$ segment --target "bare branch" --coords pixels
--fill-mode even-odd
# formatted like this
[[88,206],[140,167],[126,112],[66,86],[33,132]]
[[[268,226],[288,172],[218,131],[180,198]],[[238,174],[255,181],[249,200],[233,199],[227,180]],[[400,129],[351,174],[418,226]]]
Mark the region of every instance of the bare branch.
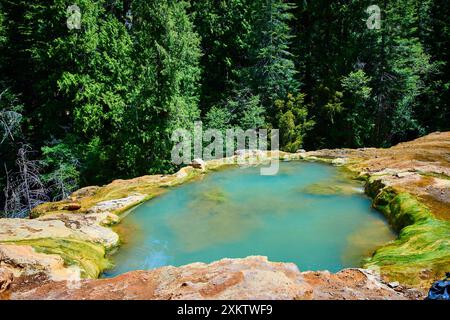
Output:
[[38,161],[29,159],[31,152],[31,148],[27,145],[23,145],[18,152],[18,157],[16,163],[19,171],[11,175],[8,172],[5,167],[7,174],[7,184],[5,190],[6,201],[5,208],[6,215],[10,217],[24,217],[28,214],[30,214],[32,209],[38,205],[49,200],[47,196],[47,191],[39,176],[40,165]]

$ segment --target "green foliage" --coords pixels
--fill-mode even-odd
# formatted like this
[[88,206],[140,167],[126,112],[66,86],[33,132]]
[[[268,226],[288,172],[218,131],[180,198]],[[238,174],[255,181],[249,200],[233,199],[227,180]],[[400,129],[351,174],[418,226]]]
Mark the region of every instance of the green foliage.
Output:
[[79,187],[80,183],[79,161],[75,155],[74,155],[72,147],[66,143],[62,142],[51,146],[46,146],[42,148],[42,153],[43,159],[41,162],[48,173],[43,175],[44,180],[51,188],[52,200],[61,200],[67,198],[70,194],[73,191]]
[[254,24],[254,15],[252,11],[252,0],[229,0],[225,1],[206,0],[193,2],[194,21],[196,30],[201,37],[202,56],[201,63],[202,72],[200,105],[203,113],[207,113],[211,107],[219,105],[233,96],[233,91],[245,87],[249,87],[248,79],[242,79],[243,71],[253,64],[249,54],[253,49],[250,40],[255,29]]
[[419,20],[421,24],[420,32],[421,36],[421,42],[425,48],[425,52],[430,55],[431,59],[437,70],[426,82],[428,85],[427,92],[421,97],[423,106],[419,111],[421,121],[429,132],[437,130],[443,131],[450,130],[450,121],[448,120],[450,116],[450,13],[450,2],[443,0],[423,1],[419,9],[422,14]]
[[133,56],[136,79],[133,84],[131,104],[127,114],[132,125],[126,128],[126,147],[120,155],[125,161],[120,165],[132,164],[132,167],[126,167],[126,171],[137,174],[166,171],[171,168],[170,160],[170,153],[172,146],[170,139],[173,130],[181,128],[192,129],[194,121],[199,117],[198,106],[198,94],[200,75],[199,61],[200,57],[200,38],[193,30],[193,25],[187,12],[188,4],[183,1],[166,1],[150,2],[142,0],[135,0],[133,4],[133,25],[131,29],[135,45]]
[[342,92],[336,91],[332,93],[327,102],[323,107],[323,109],[325,113],[329,118],[332,124],[334,124],[336,116],[341,113],[344,109],[343,107],[343,103],[341,101],[343,96]]
[[220,130],[224,136],[226,133],[226,129],[233,129],[237,130],[241,129],[245,131],[247,130],[262,129],[267,128],[264,108],[261,104],[259,96],[252,95],[249,89],[245,89],[235,92],[234,98],[227,101],[221,106],[214,106],[208,111],[205,117],[205,123],[207,128]]
[[250,129],[257,129],[264,128],[266,125],[264,114],[265,112],[264,108],[261,106],[260,101],[258,96],[252,96],[245,107],[242,113],[242,117],[239,123],[241,128],[245,130]]
[[202,59],[204,78],[202,84],[202,108],[205,113],[214,105],[219,105],[225,101],[236,100],[236,92],[247,91],[258,97],[266,115],[273,116],[274,101],[279,98],[285,98],[289,92],[296,92],[299,84],[296,78],[297,73],[294,62],[294,57],[290,51],[292,36],[290,22],[293,18],[292,11],[293,7],[290,3],[280,0],[263,0],[259,1],[245,0],[213,1],[197,1],[194,6],[196,17],[196,27],[202,37],[202,47],[205,53]]
[[349,139],[353,139],[349,144],[354,147],[362,147],[369,144],[375,126],[374,119],[374,112],[372,94],[372,89],[370,86],[371,78],[367,76],[363,70],[358,70],[341,79],[341,84],[344,90],[345,100],[345,106],[349,109],[345,112],[346,116],[344,120],[349,131]]
[[[125,18],[130,8],[118,1],[107,3],[103,1],[83,0],[78,3],[82,16],[80,29],[68,29],[66,23],[69,14],[66,1],[59,0],[49,3],[37,0],[32,3],[21,1],[13,5],[8,3],[4,6],[10,17],[10,36],[18,41],[8,43],[6,50],[6,73],[14,76],[13,89],[23,93],[27,124],[40,149],[45,141],[68,141],[67,148],[77,149],[80,164],[75,171],[80,171],[82,184],[97,184],[106,182],[115,177],[127,177],[170,170],[172,166],[169,160],[171,145],[169,138],[175,128],[189,128],[199,115],[197,106],[200,74],[199,61],[200,57],[199,38],[193,29],[186,2],[169,0],[151,4],[146,1],[132,1],[132,17]],[[47,165],[48,174],[64,171],[62,176],[76,174],[72,163],[62,161],[58,166]],[[54,155],[44,154],[46,162]],[[65,139],[70,134],[76,139]],[[18,11],[25,12],[19,16]]]
[[2,10],[2,7],[0,7],[0,48],[5,44],[7,40],[5,27],[4,25],[4,21],[5,19],[4,14],[1,10]]
[[217,106],[213,106],[208,112],[205,117],[205,124],[207,128],[215,129],[220,130],[224,133],[226,129],[230,127],[232,118],[232,114],[228,109],[219,107]]
[[417,120],[416,112],[421,108],[419,104],[420,96],[425,93],[426,85],[424,81],[434,71],[434,67],[430,62],[430,57],[424,51],[417,34],[417,30],[419,22],[419,12],[415,1],[409,0],[387,2],[385,13],[384,26],[377,35],[378,42],[371,58],[377,62],[373,64],[373,83],[377,112],[375,126],[374,140],[377,144],[388,145],[393,142],[406,139],[412,135],[419,135],[424,133],[423,128]]
[[254,63],[251,68],[251,76],[254,82],[255,91],[261,98],[262,103],[270,110],[273,110],[273,106],[276,99],[282,99],[290,93],[296,92],[299,86],[296,76],[297,72],[295,68],[294,59],[293,55],[290,51],[292,37],[289,22],[294,18],[291,12],[294,7],[291,3],[281,0],[263,0],[254,2],[253,14],[255,17],[255,22],[252,42],[252,52]]
[[277,112],[278,127],[280,128],[280,148],[285,151],[290,152],[296,152],[302,147],[304,139],[308,131],[310,131],[316,123],[308,117],[308,107],[304,104],[305,94],[299,94],[295,96],[290,93],[287,97],[286,101],[280,100],[276,100],[275,105]]
[[348,93],[352,95],[352,99],[354,100],[353,104],[360,106],[364,104],[371,96],[372,90],[368,85],[371,80],[370,78],[366,76],[365,72],[363,70],[359,70],[355,72],[351,72],[347,77],[342,78],[342,86]]
[[[312,105],[312,111],[318,123],[307,142],[315,148],[332,147],[386,146],[422,135],[434,121],[424,120],[424,115],[432,117],[429,111],[433,104],[427,94],[437,90],[436,84],[431,81],[439,70],[439,64],[432,61],[425,47],[431,36],[429,30],[438,20],[431,21],[426,14],[437,1],[416,2],[411,0],[387,1],[381,6],[382,14],[381,29],[368,29],[365,22],[369,16],[365,11],[373,2],[361,0],[351,2],[318,0],[313,2],[299,3],[298,8],[295,12],[298,45],[294,51],[301,59],[298,64],[302,74],[304,86],[302,91],[307,93]],[[336,99],[342,93],[344,93],[343,99]],[[444,111],[442,105],[436,109]],[[436,110],[441,118],[443,113]]]
[[23,107],[19,104],[18,100],[15,95],[11,93],[9,89],[5,89],[1,91],[4,88],[0,88],[0,146],[7,146],[14,149],[13,146],[16,139],[18,139],[21,133],[21,123],[23,119],[21,112]]
[[253,129],[264,128],[266,124],[265,121],[265,110],[261,104],[260,97],[254,95],[247,89],[236,91],[234,96],[229,100],[225,103],[225,107],[231,115],[231,118],[233,125],[239,127],[244,130]]

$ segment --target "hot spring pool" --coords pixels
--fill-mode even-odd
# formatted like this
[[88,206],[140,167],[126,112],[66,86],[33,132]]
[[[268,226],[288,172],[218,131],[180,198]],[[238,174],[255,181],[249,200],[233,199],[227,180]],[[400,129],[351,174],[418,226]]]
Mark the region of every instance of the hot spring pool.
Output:
[[115,264],[114,268],[105,272],[104,277],[111,277],[132,270],[152,269],[168,265],[178,266],[196,262],[210,262],[224,258],[239,258],[254,255],[268,256],[270,261],[296,263],[301,270],[328,270],[335,272],[343,268],[360,266],[362,259],[368,256],[379,246],[395,238],[395,234],[380,213],[371,208],[371,200],[362,193],[362,185],[346,177],[340,169],[322,164],[298,162],[282,162],[277,176],[261,176],[258,167],[228,169],[208,174],[201,180],[182,185],[138,207],[125,218],[118,230],[125,242],[112,259]]

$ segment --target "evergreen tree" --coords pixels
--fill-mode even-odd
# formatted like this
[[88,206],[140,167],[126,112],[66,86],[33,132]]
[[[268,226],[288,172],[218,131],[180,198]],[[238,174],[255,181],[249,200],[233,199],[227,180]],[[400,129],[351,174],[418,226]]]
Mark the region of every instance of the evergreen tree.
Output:
[[275,104],[277,111],[277,120],[278,128],[280,128],[280,146],[282,150],[289,152],[296,152],[303,146],[303,142],[306,135],[314,126],[315,122],[308,116],[308,109],[305,103],[305,94],[299,94],[296,96],[289,94],[286,100],[277,100]]
[[375,125],[374,120],[374,116],[372,88],[370,86],[371,78],[366,75],[362,69],[352,72],[347,76],[342,78],[341,83],[343,90],[343,103],[346,109],[339,111],[345,114],[343,121],[343,125],[348,131],[344,138],[344,141],[347,146],[356,147],[363,147],[369,144],[374,132]]
[[73,133],[77,136],[76,143],[80,158],[85,158],[82,169],[87,183],[100,183],[110,176],[122,173],[117,168],[117,150],[120,146],[118,134],[124,126],[124,115],[127,102],[128,87],[132,72],[130,64],[132,44],[124,23],[119,21],[106,7],[106,3],[90,0],[82,0],[77,3],[80,15],[79,27],[69,25],[78,12],[67,5],[67,1],[57,0],[50,2],[37,0],[32,2],[22,1],[8,5],[10,32],[10,43],[7,49],[7,74],[15,74],[13,89],[22,93],[25,106],[25,115],[29,120],[29,128],[33,133],[34,143],[39,150],[45,143],[63,143],[68,133]]
[[[215,107],[209,111],[206,117],[208,123],[221,123],[219,119],[223,118],[227,114],[229,115],[225,122],[231,126],[243,129],[244,130],[265,128],[267,125],[265,119],[265,110],[260,101],[259,96],[253,95],[250,89],[245,89],[245,88],[234,92],[233,97],[226,100],[222,106],[222,112],[218,112],[217,107]],[[217,121],[212,119],[217,115]],[[224,127],[222,124],[218,129]]]
[[242,79],[242,69],[248,67],[251,63],[249,53],[252,49],[251,38],[254,28],[252,21],[252,0],[229,0],[223,1],[205,0],[203,1],[194,1],[192,10],[195,14],[195,29],[201,36],[201,44],[202,52],[201,63],[202,73],[200,106],[203,114],[207,113],[212,106],[222,105],[229,99],[235,97],[235,90],[251,86]]
[[[208,0],[196,3],[196,26],[202,36],[202,46],[204,53],[202,60],[204,75],[202,94],[202,108],[206,113],[212,105],[219,105],[238,104],[241,97],[249,93],[254,97],[258,96],[266,114],[274,111],[274,101],[279,98],[285,98],[289,92],[296,92],[298,88],[294,59],[290,51],[290,46],[292,38],[289,22],[293,17],[290,11],[294,8],[291,4],[278,0],[257,1],[243,0],[213,1]],[[249,122],[262,123],[255,113],[256,118]]]
[[450,129],[450,29],[450,2],[443,0],[429,0],[418,3],[419,21],[419,35],[421,43],[425,51],[431,58],[431,60],[437,70],[427,80],[427,92],[421,96],[421,101],[422,107],[418,112],[422,124],[428,132],[439,130],[444,131]]
[[430,58],[424,51],[418,37],[418,17],[417,2],[412,0],[403,0],[401,1],[385,2],[383,24],[379,32],[378,47],[373,58],[374,89],[377,100],[377,117],[375,125],[374,141],[378,145],[387,145],[420,135],[424,133],[423,128],[417,120],[417,110],[419,106],[419,98],[425,91],[425,80],[433,71],[433,66],[430,62]]
[[289,93],[296,93],[299,86],[296,76],[297,71],[295,70],[294,57],[290,51],[290,47],[292,39],[291,29],[289,23],[293,17],[291,11],[294,7],[288,2],[281,0],[262,0],[254,3],[254,9],[253,14],[255,18],[254,26],[254,37],[252,40],[252,51],[249,53],[252,60],[250,75],[254,84],[255,93],[260,96],[262,103],[269,112],[274,110],[274,103],[276,99],[283,99],[287,97]]
[[[315,149],[319,148],[352,146],[352,128],[346,119],[352,112],[354,116],[358,113],[353,112],[353,105],[344,103],[349,101],[343,94],[342,79],[361,69],[365,71],[367,66],[371,59],[369,55],[373,48],[375,35],[367,29],[366,21],[368,17],[365,10],[374,3],[366,0],[346,1],[348,0],[329,1],[323,0],[309,1],[297,0],[295,12],[294,10],[295,20],[292,25],[295,32],[293,51],[297,57],[296,66],[302,81],[302,91],[307,93],[306,100],[310,106],[310,112],[316,120],[317,124],[305,141],[307,148]],[[373,106],[366,104],[366,108],[370,110]],[[363,118],[357,121],[364,122]]]
[[152,2],[141,0],[135,0],[132,7],[133,19],[132,33],[135,43],[134,53],[135,69],[135,74],[132,103],[128,112],[128,119],[134,124],[129,129],[127,136],[129,140],[125,142],[123,158],[128,162],[129,173],[138,174],[168,170],[171,166],[170,153],[172,146],[170,139],[173,130],[181,128],[188,129],[193,128],[194,121],[199,117],[198,106],[200,71],[199,63],[200,55],[200,37],[194,32],[191,17],[187,14],[188,2],[171,0]]

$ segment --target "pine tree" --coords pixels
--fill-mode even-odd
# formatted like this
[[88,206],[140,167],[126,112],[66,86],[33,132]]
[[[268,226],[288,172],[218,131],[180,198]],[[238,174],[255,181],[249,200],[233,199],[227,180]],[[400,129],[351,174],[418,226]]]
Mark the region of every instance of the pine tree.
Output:
[[289,94],[286,100],[276,100],[275,105],[277,112],[277,124],[280,129],[280,145],[283,150],[289,152],[297,152],[303,145],[304,139],[306,135],[313,127],[315,123],[308,115],[308,110],[307,105],[305,105],[305,94],[299,94],[296,96]]
[[187,14],[188,2],[168,0],[155,2],[136,0],[132,6],[133,20],[132,33],[136,44],[134,49],[135,74],[132,105],[128,111],[129,121],[134,122],[127,136],[131,139],[125,145],[126,161],[131,161],[137,173],[159,172],[170,169],[170,151],[172,147],[170,139],[173,130],[180,128],[188,129],[193,127],[194,120],[199,116],[198,103],[200,72],[199,64],[200,54],[200,40],[198,35],[194,32],[191,17]]
[[290,47],[292,39],[291,29],[289,23],[293,17],[291,12],[293,5],[288,2],[280,0],[264,0],[255,2],[253,12],[255,19],[254,36],[251,53],[252,63],[250,74],[254,85],[255,94],[259,95],[262,103],[273,117],[274,105],[275,99],[283,99],[287,97],[289,93],[296,93],[299,86],[296,76],[297,71],[295,70],[294,57],[290,51]]
[[[42,148],[43,142],[54,141],[62,144],[68,134],[75,134],[80,158],[86,158],[83,168],[87,183],[100,183],[112,175],[120,175],[116,149],[120,148],[119,134],[125,126],[124,116],[128,100],[128,88],[132,76],[131,59],[132,43],[125,26],[125,21],[120,21],[102,1],[84,0],[78,1],[76,9],[67,5],[67,1],[57,0],[50,2],[37,0],[32,2],[20,1],[7,7],[11,20],[7,20],[11,26],[10,43],[7,49],[7,74],[14,74],[13,89],[22,93],[25,106],[25,116],[29,117],[37,149]],[[73,19],[79,11],[79,26],[73,25]],[[95,145],[95,150],[89,147]]]
[[251,66],[250,53],[253,49],[251,39],[255,28],[252,7],[254,0],[229,0],[225,1],[205,0],[193,2],[194,19],[196,31],[201,35],[202,58],[201,56],[202,80],[201,99],[200,106],[203,114],[207,113],[212,107],[226,104],[227,100],[236,98],[236,90],[250,87],[249,82],[242,79],[242,70]]
[[[292,26],[295,31],[295,38],[293,42],[293,51],[297,57],[296,65],[302,84],[302,92],[307,92],[306,101],[310,106],[310,112],[316,120],[317,124],[305,141],[307,148],[315,149],[319,148],[332,147],[354,146],[352,127],[346,119],[353,114],[354,118],[358,117],[358,113],[347,97],[343,95],[342,79],[362,70],[368,74],[367,66],[371,59],[370,54],[373,50],[375,35],[367,29],[366,22],[367,17],[366,10],[373,2],[365,0],[347,1],[346,0],[332,1],[322,0],[310,1],[296,0],[295,19]],[[368,112],[364,116],[368,115],[373,106],[366,103],[365,107]],[[360,115],[360,122],[371,120]]]
[[433,71],[433,67],[430,62],[430,58],[424,51],[418,37],[418,13],[415,0],[403,0],[402,1],[392,2],[385,1],[383,25],[379,33],[378,41],[379,45],[377,53],[373,58],[375,62],[373,71],[375,75],[373,87],[376,88],[375,94],[377,98],[377,116],[374,139],[378,145],[386,145],[417,136],[424,133],[423,128],[417,120],[416,112],[419,107],[419,96],[425,92],[425,80]]
[[419,3],[418,11],[420,15],[419,34],[420,39],[425,51],[431,58],[432,63],[436,66],[436,72],[427,80],[427,87],[428,91],[421,97],[421,103],[423,107],[419,112],[421,122],[425,127],[428,132],[450,130],[450,29],[450,2],[443,0],[427,0]]

